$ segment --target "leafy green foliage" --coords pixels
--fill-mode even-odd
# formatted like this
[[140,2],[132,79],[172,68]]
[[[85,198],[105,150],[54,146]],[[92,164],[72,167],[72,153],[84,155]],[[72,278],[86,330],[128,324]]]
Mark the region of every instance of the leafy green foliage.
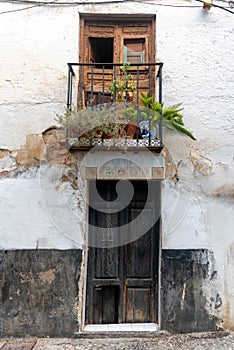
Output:
[[163,108],[163,104],[162,104],[157,101],[156,102],[154,97],[149,95],[149,93],[147,94],[141,93],[141,100],[143,103],[144,107],[148,108],[150,111],[142,114],[144,118],[150,120],[151,124],[158,123],[160,119],[160,115],[162,115],[162,119],[163,123],[176,129],[185,134],[194,140],[196,140],[196,139],[192,133],[184,127],[183,116],[180,112],[183,110],[182,103],[179,103],[171,106],[167,108]]
[[137,109],[132,106],[131,107],[127,106],[121,110],[121,112],[124,118],[128,119],[126,120],[136,121],[137,119]]
[[127,99],[127,95],[130,93],[134,93],[136,90],[136,85],[135,80],[132,74],[128,73],[128,71],[130,67],[130,63],[126,63],[121,66],[120,71],[120,79],[115,79],[111,85],[109,86],[111,93],[112,101],[116,95],[116,97],[120,103],[121,102],[125,102]]

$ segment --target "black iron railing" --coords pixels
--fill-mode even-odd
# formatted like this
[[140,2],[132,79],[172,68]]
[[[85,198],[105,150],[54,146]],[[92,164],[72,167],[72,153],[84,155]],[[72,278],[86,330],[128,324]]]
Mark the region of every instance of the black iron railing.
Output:
[[[81,132],[76,137],[73,131],[68,133],[68,137],[72,143],[73,148],[83,148],[96,145],[107,146],[120,145],[124,144],[130,147],[145,146],[148,148],[154,148],[160,151],[162,148],[162,116],[159,112],[159,117],[153,126],[149,119],[148,122],[145,113],[145,108],[142,103],[141,94],[153,96],[155,100],[162,104],[162,69],[163,63],[131,64],[127,66],[122,64],[108,63],[68,63],[68,79],[67,102],[67,109],[72,111],[74,107],[81,111],[84,110],[97,111],[98,108],[105,105],[112,108],[121,102],[126,110],[125,114],[127,115],[129,108],[133,108],[136,112],[137,118],[136,118],[138,129],[134,136],[130,137],[127,132],[127,126],[122,127],[125,132],[124,136],[112,137],[107,138],[102,134],[97,138],[88,139],[80,142]],[[115,139],[115,143],[114,141],[109,139]]]

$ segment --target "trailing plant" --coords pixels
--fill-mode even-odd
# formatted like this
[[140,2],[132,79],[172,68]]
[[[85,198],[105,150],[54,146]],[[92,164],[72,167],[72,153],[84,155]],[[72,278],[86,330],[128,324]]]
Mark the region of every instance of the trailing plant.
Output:
[[116,95],[116,99],[120,102],[127,102],[129,93],[134,93],[136,90],[136,85],[135,80],[132,74],[130,72],[129,74],[130,63],[126,63],[121,66],[120,71],[120,79],[115,79],[111,85],[109,86],[111,93],[111,95],[112,101]]
[[185,134],[194,140],[197,140],[192,133],[184,127],[183,116],[180,112],[183,110],[182,103],[175,104],[165,109],[162,104],[157,101],[155,101],[155,97],[151,96],[148,92],[148,94],[141,93],[141,100],[144,106],[150,110],[142,113],[144,119],[149,120],[152,128],[155,123],[158,123],[160,119],[160,115],[162,115],[162,122],[166,125],[170,126],[176,129]]

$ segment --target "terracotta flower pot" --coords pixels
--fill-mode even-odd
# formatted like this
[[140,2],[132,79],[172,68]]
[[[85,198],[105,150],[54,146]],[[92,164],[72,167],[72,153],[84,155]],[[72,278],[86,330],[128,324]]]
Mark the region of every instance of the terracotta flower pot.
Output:
[[128,137],[133,139],[135,137],[137,130],[137,122],[135,121],[128,121],[127,130],[126,129],[127,134],[127,138]]

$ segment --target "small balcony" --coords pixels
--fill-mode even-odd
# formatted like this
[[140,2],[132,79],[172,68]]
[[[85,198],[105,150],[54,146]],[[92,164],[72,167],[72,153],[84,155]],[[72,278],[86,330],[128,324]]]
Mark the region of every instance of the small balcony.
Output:
[[130,148],[150,149],[159,153],[163,149],[162,136],[162,113],[151,110],[150,105],[145,104],[144,97],[152,97],[162,105],[162,69],[163,63],[134,64],[98,63],[68,63],[67,115],[70,116],[71,122],[67,124],[67,148],[81,150],[90,149],[97,146],[100,149],[125,147]]

